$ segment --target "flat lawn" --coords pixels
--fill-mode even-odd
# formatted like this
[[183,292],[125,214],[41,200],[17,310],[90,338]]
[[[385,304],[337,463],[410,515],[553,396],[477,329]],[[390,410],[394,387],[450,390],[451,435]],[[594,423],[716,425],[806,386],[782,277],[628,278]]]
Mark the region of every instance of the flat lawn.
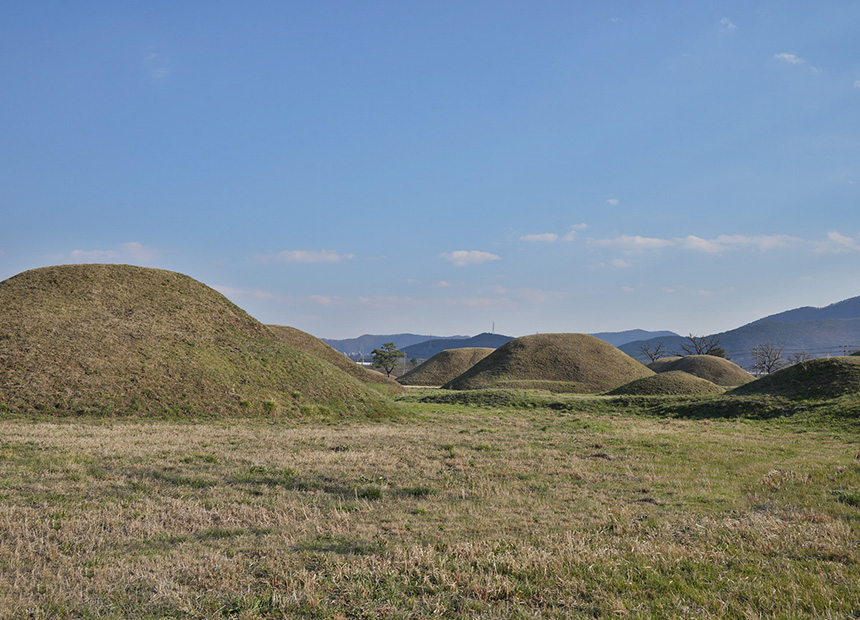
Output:
[[626,414],[599,415],[543,410],[470,410],[461,406],[412,403],[403,419],[341,423],[283,423],[214,421],[192,424],[164,421],[0,421],[0,618],[335,618],[818,617],[836,618],[860,616],[860,438],[852,431],[786,421],[669,420]]

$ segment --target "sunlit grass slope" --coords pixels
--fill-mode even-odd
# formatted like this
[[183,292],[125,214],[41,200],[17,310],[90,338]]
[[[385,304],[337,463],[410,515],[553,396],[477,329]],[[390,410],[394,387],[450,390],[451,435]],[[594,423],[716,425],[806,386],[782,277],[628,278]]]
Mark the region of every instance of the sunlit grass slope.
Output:
[[0,407],[17,413],[35,410],[59,414],[97,413],[106,414],[214,415],[232,412],[269,415],[315,413],[349,414],[382,412],[390,406],[385,398],[331,364],[289,346],[216,291],[187,276],[167,271],[121,265],[69,265],[43,268],[25,272],[0,283]]
[[682,371],[667,371],[653,376],[641,378],[610,391],[609,395],[693,395],[720,394],[724,392],[723,388],[709,381]]
[[709,381],[717,385],[727,387],[735,387],[752,381],[754,377],[748,372],[736,364],[727,359],[710,355],[691,355],[685,357],[673,358],[669,361],[658,360],[648,367],[659,373],[671,371],[682,371]]
[[519,388],[543,389],[560,392],[598,393],[613,389],[631,381],[654,374],[651,370],[613,346],[590,335],[567,333],[529,335],[517,338],[497,349],[470,369],[444,386],[450,389]]
[[733,390],[732,394],[750,395],[759,394],[796,399],[830,399],[851,394],[860,394],[860,357],[848,356],[847,357],[817,358],[798,363],[763,377]]
[[398,393],[402,392],[403,388],[397,381],[382,374],[359,365],[321,340],[305,332],[293,327],[277,325],[267,325],[268,329],[277,337],[296,349],[315,356],[334,365],[360,381],[387,392],[392,391]]
[[492,353],[495,349],[480,347],[463,348],[444,350],[402,376],[398,380],[402,385],[425,386],[440,386],[455,378]]

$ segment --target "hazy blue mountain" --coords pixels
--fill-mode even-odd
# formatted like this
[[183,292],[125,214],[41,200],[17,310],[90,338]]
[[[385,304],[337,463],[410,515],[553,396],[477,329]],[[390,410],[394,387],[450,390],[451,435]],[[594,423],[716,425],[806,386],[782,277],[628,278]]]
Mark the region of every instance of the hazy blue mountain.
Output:
[[813,320],[838,319],[849,319],[860,318],[860,296],[834,303],[824,307],[802,307],[771,315],[750,323],[750,325],[766,322],[795,323]]
[[385,343],[393,342],[397,348],[402,350],[408,346],[430,340],[442,340],[463,339],[467,336],[456,336],[440,337],[429,335],[419,335],[408,333],[386,335],[376,335],[366,334],[356,338],[339,340],[335,339],[321,339],[327,344],[336,350],[350,357],[356,357],[362,354],[369,357],[373,349],[381,347]]
[[408,346],[402,349],[406,354],[406,358],[429,359],[441,351],[451,349],[476,347],[497,348],[513,339],[512,337],[498,334],[483,333],[470,338],[435,339]]
[[[784,357],[803,350],[813,357],[820,357],[842,355],[860,348],[860,317],[852,319],[829,319],[787,323],[773,321],[757,322],[714,335],[720,342],[719,346],[725,349],[728,357],[737,364],[746,369],[750,369],[753,364],[751,352],[757,345],[769,342],[775,345],[784,347]],[[626,343],[618,348],[643,362],[645,358],[640,349],[644,344],[653,348],[660,341],[668,351],[680,351],[681,344],[688,341],[683,337],[664,337]]]
[[678,334],[670,331],[649,331],[637,329],[617,332],[608,332],[592,333],[591,335],[617,347],[630,342],[658,338],[678,337]]

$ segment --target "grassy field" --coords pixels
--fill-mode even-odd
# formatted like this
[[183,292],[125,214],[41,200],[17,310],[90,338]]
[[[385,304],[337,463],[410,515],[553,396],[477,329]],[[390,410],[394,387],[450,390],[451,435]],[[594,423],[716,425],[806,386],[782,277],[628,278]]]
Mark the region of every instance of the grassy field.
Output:
[[860,615],[860,436],[855,425],[839,426],[810,420],[686,419],[650,416],[626,402],[581,396],[582,408],[496,408],[420,402],[421,392],[410,397],[400,418],[331,423],[223,419],[194,424],[171,421],[8,418],[0,420],[0,618],[332,618],[807,617],[844,618]]

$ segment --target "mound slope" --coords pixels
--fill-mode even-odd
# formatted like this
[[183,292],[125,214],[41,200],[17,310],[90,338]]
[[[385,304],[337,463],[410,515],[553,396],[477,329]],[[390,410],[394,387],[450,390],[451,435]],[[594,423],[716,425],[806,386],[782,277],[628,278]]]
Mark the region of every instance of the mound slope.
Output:
[[138,413],[196,415],[231,412],[258,412],[274,415],[319,412],[371,414],[391,407],[386,399],[336,367],[288,345],[216,291],[187,276],[168,271],[121,265],[69,265],[30,270],[0,283],[0,403],[5,409],[28,411],[33,409],[59,413]]
[[494,348],[476,347],[468,347],[441,351],[417,367],[401,376],[398,380],[402,385],[423,386],[441,386],[455,378],[470,368],[493,352]]
[[818,358],[805,361],[787,367],[732,390],[730,394],[746,395],[761,394],[796,399],[824,399],[833,398],[853,393],[860,393],[860,357],[848,356],[844,357]]
[[535,388],[563,392],[598,393],[613,389],[636,379],[652,375],[653,371],[606,342],[586,334],[559,333],[533,335],[517,338],[502,346],[461,375],[443,386],[449,389],[518,388]]
[[362,382],[371,385],[384,385],[398,392],[402,391],[402,386],[393,379],[357,364],[321,340],[303,331],[289,326],[272,325],[265,326],[278,338],[290,346],[321,359],[332,364]]
[[720,394],[724,392],[723,388],[709,381],[682,371],[665,371],[655,375],[639,379],[619,387],[609,392],[610,395],[693,395]]
[[700,378],[705,379],[719,386],[734,387],[749,383],[755,379],[752,375],[731,361],[724,358],[708,355],[691,355],[674,359],[664,362],[659,360],[648,367],[659,373],[673,371],[682,371]]

